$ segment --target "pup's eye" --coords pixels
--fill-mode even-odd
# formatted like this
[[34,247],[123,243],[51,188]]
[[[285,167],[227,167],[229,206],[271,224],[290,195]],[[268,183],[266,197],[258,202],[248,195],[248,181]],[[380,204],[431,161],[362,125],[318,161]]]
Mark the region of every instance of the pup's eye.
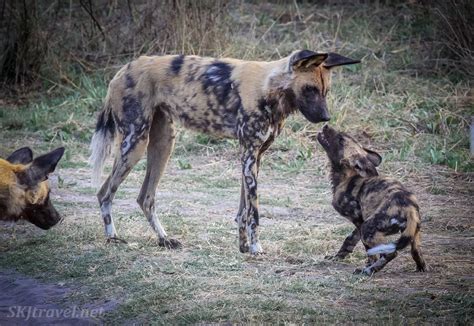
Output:
[[340,137],[339,140],[339,144],[342,145],[344,144],[344,138]]

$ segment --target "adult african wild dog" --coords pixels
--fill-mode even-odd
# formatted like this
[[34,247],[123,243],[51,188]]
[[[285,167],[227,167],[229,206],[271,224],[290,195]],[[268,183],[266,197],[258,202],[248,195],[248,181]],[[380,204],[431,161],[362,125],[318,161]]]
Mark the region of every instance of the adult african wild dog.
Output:
[[[326,152],[331,164],[331,177],[333,189],[333,206],[342,215],[350,220],[356,227],[352,233],[347,237],[339,251],[333,258],[342,259],[352,252],[359,240],[361,239],[368,253],[368,262],[365,268],[356,270],[356,272],[370,275],[382,269],[386,264],[397,256],[397,251],[402,249],[411,243],[411,253],[417,267],[417,271],[425,271],[425,264],[420,251],[420,220],[419,207],[415,196],[410,192],[398,181],[385,177],[379,176],[376,167],[381,163],[382,157],[377,153],[362,147],[353,138],[346,134],[335,130],[326,125],[318,135],[318,140]],[[395,243],[382,244],[385,236],[395,234],[401,231],[401,236]],[[378,260],[376,254],[382,254]]]
[[51,203],[49,185],[47,179],[49,174],[53,172],[64,152],[64,148],[59,148],[49,153],[33,159],[33,154],[30,148],[25,147],[13,152],[7,159],[0,159],[0,219],[6,221],[16,221],[24,219],[43,229],[48,229],[57,224],[61,219],[59,214]]
[[156,188],[174,145],[175,122],[179,121],[186,127],[214,135],[239,139],[241,145],[242,181],[240,205],[236,219],[239,225],[240,252],[262,253],[257,230],[259,222],[257,190],[257,178],[261,156],[280,132],[285,118],[290,114],[298,110],[312,123],[330,120],[326,104],[326,95],[329,89],[331,68],[360,62],[334,53],[317,53],[306,50],[300,50],[281,60],[268,62],[245,61],[227,58],[221,59],[179,55],[165,56],[143,56],[121,68],[110,83],[104,107],[98,118],[96,130],[91,143],[91,162],[94,168],[93,180],[99,180],[102,166],[106,157],[114,146],[115,158],[112,171],[98,192],[98,198],[108,240],[118,240],[111,213],[112,200],[118,187],[141,157],[147,150],[147,165],[146,176],[137,200],[149,222],[159,238],[160,245],[172,248],[181,246],[179,242],[168,238],[155,213],[154,202]]

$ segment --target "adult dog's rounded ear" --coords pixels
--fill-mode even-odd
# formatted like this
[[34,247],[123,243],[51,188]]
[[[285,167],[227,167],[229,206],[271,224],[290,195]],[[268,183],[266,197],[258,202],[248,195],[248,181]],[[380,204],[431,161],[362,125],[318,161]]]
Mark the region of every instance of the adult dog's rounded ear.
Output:
[[324,67],[329,69],[330,68],[345,65],[356,64],[361,62],[360,60],[352,59],[341,55],[336,53],[330,52],[327,57],[323,64]]
[[28,147],[24,147],[15,151],[9,156],[5,159],[9,162],[13,164],[29,164],[33,159],[33,154],[32,150]]
[[289,64],[290,70],[299,70],[303,69],[303,70],[319,66],[328,58],[328,53],[318,53],[308,50],[302,50],[293,53],[290,57]]
[[60,147],[46,154],[40,156],[34,159],[30,166],[24,171],[18,177],[21,183],[28,186],[34,186],[39,183],[47,179],[49,174],[55,170],[56,166],[63,155],[65,150],[65,147]]
[[366,148],[363,149],[368,153],[367,157],[372,164],[376,167],[380,165],[382,161],[382,159],[381,155],[376,152]]

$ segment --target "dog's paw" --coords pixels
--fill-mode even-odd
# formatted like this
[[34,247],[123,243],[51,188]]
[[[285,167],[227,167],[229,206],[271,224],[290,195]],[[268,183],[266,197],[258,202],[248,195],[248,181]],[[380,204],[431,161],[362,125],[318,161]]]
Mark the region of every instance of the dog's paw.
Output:
[[256,242],[258,243],[251,245],[250,246],[249,250],[251,255],[255,256],[265,254],[260,244],[260,243]]
[[328,255],[324,257],[325,260],[334,261],[341,261],[345,258],[344,257],[337,255]]
[[128,242],[122,239],[115,236],[111,237],[108,237],[106,241],[107,244],[113,243],[116,244],[120,243],[123,244],[128,244]]
[[367,268],[367,267],[365,268],[356,268],[353,273],[355,275],[361,275],[370,276],[374,273],[371,268]]
[[182,248],[182,246],[181,242],[175,239],[169,238],[160,238],[159,241],[159,246],[164,247],[168,249],[178,249]]
[[416,271],[417,272],[426,272],[428,271],[427,266],[417,266]]
[[239,247],[239,249],[241,253],[245,253],[249,252],[249,248],[248,244],[241,244]]

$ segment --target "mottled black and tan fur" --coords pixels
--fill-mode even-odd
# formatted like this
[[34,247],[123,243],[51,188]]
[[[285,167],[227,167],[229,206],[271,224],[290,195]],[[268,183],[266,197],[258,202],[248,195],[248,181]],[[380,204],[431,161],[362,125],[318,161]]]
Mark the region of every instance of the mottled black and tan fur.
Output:
[[281,60],[268,62],[246,61],[227,58],[219,59],[182,55],[160,56],[143,56],[123,67],[110,83],[103,110],[100,114],[91,146],[92,151],[91,160],[95,173],[94,179],[98,181],[104,160],[114,146],[115,159],[112,171],[98,193],[98,197],[108,239],[118,239],[110,211],[112,202],[118,187],[141,157],[147,152],[147,171],[138,199],[139,204],[159,238],[160,245],[173,248],[181,245],[175,240],[169,239],[155,212],[155,190],[173,149],[175,134],[175,123],[179,122],[186,127],[217,136],[239,139],[241,146],[242,178],[241,202],[236,219],[239,225],[240,252],[262,253],[257,230],[259,220],[257,190],[257,177],[261,156],[280,132],[285,118],[290,114],[299,110],[311,122],[329,121],[329,115],[325,100],[330,84],[330,71],[332,67],[359,62],[333,53],[317,53],[302,49]]
[[[420,217],[419,208],[416,197],[396,180],[378,175],[376,168],[381,162],[382,158],[378,153],[364,148],[349,135],[335,130],[326,125],[318,135],[318,140],[326,152],[331,164],[331,178],[333,189],[333,207],[342,215],[348,219],[355,225],[355,229],[345,240],[341,248],[333,258],[342,259],[352,252],[361,239],[368,253],[368,262],[365,268],[356,270],[356,272],[370,275],[381,270],[385,265],[397,256],[397,251],[411,244],[411,253],[417,267],[417,271],[425,271],[425,264],[420,251]],[[401,237],[396,242],[384,244],[385,236],[401,233]]]
[[54,226],[61,220],[61,216],[56,210],[51,201],[50,196],[50,188],[48,180],[48,175],[54,171],[65,150],[63,147],[57,149],[49,153],[33,158],[33,153],[31,149],[26,146],[15,151],[5,159],[0,158],[0,220],[15,222],[19,220],[26,220],[40,228],[46,230]]

